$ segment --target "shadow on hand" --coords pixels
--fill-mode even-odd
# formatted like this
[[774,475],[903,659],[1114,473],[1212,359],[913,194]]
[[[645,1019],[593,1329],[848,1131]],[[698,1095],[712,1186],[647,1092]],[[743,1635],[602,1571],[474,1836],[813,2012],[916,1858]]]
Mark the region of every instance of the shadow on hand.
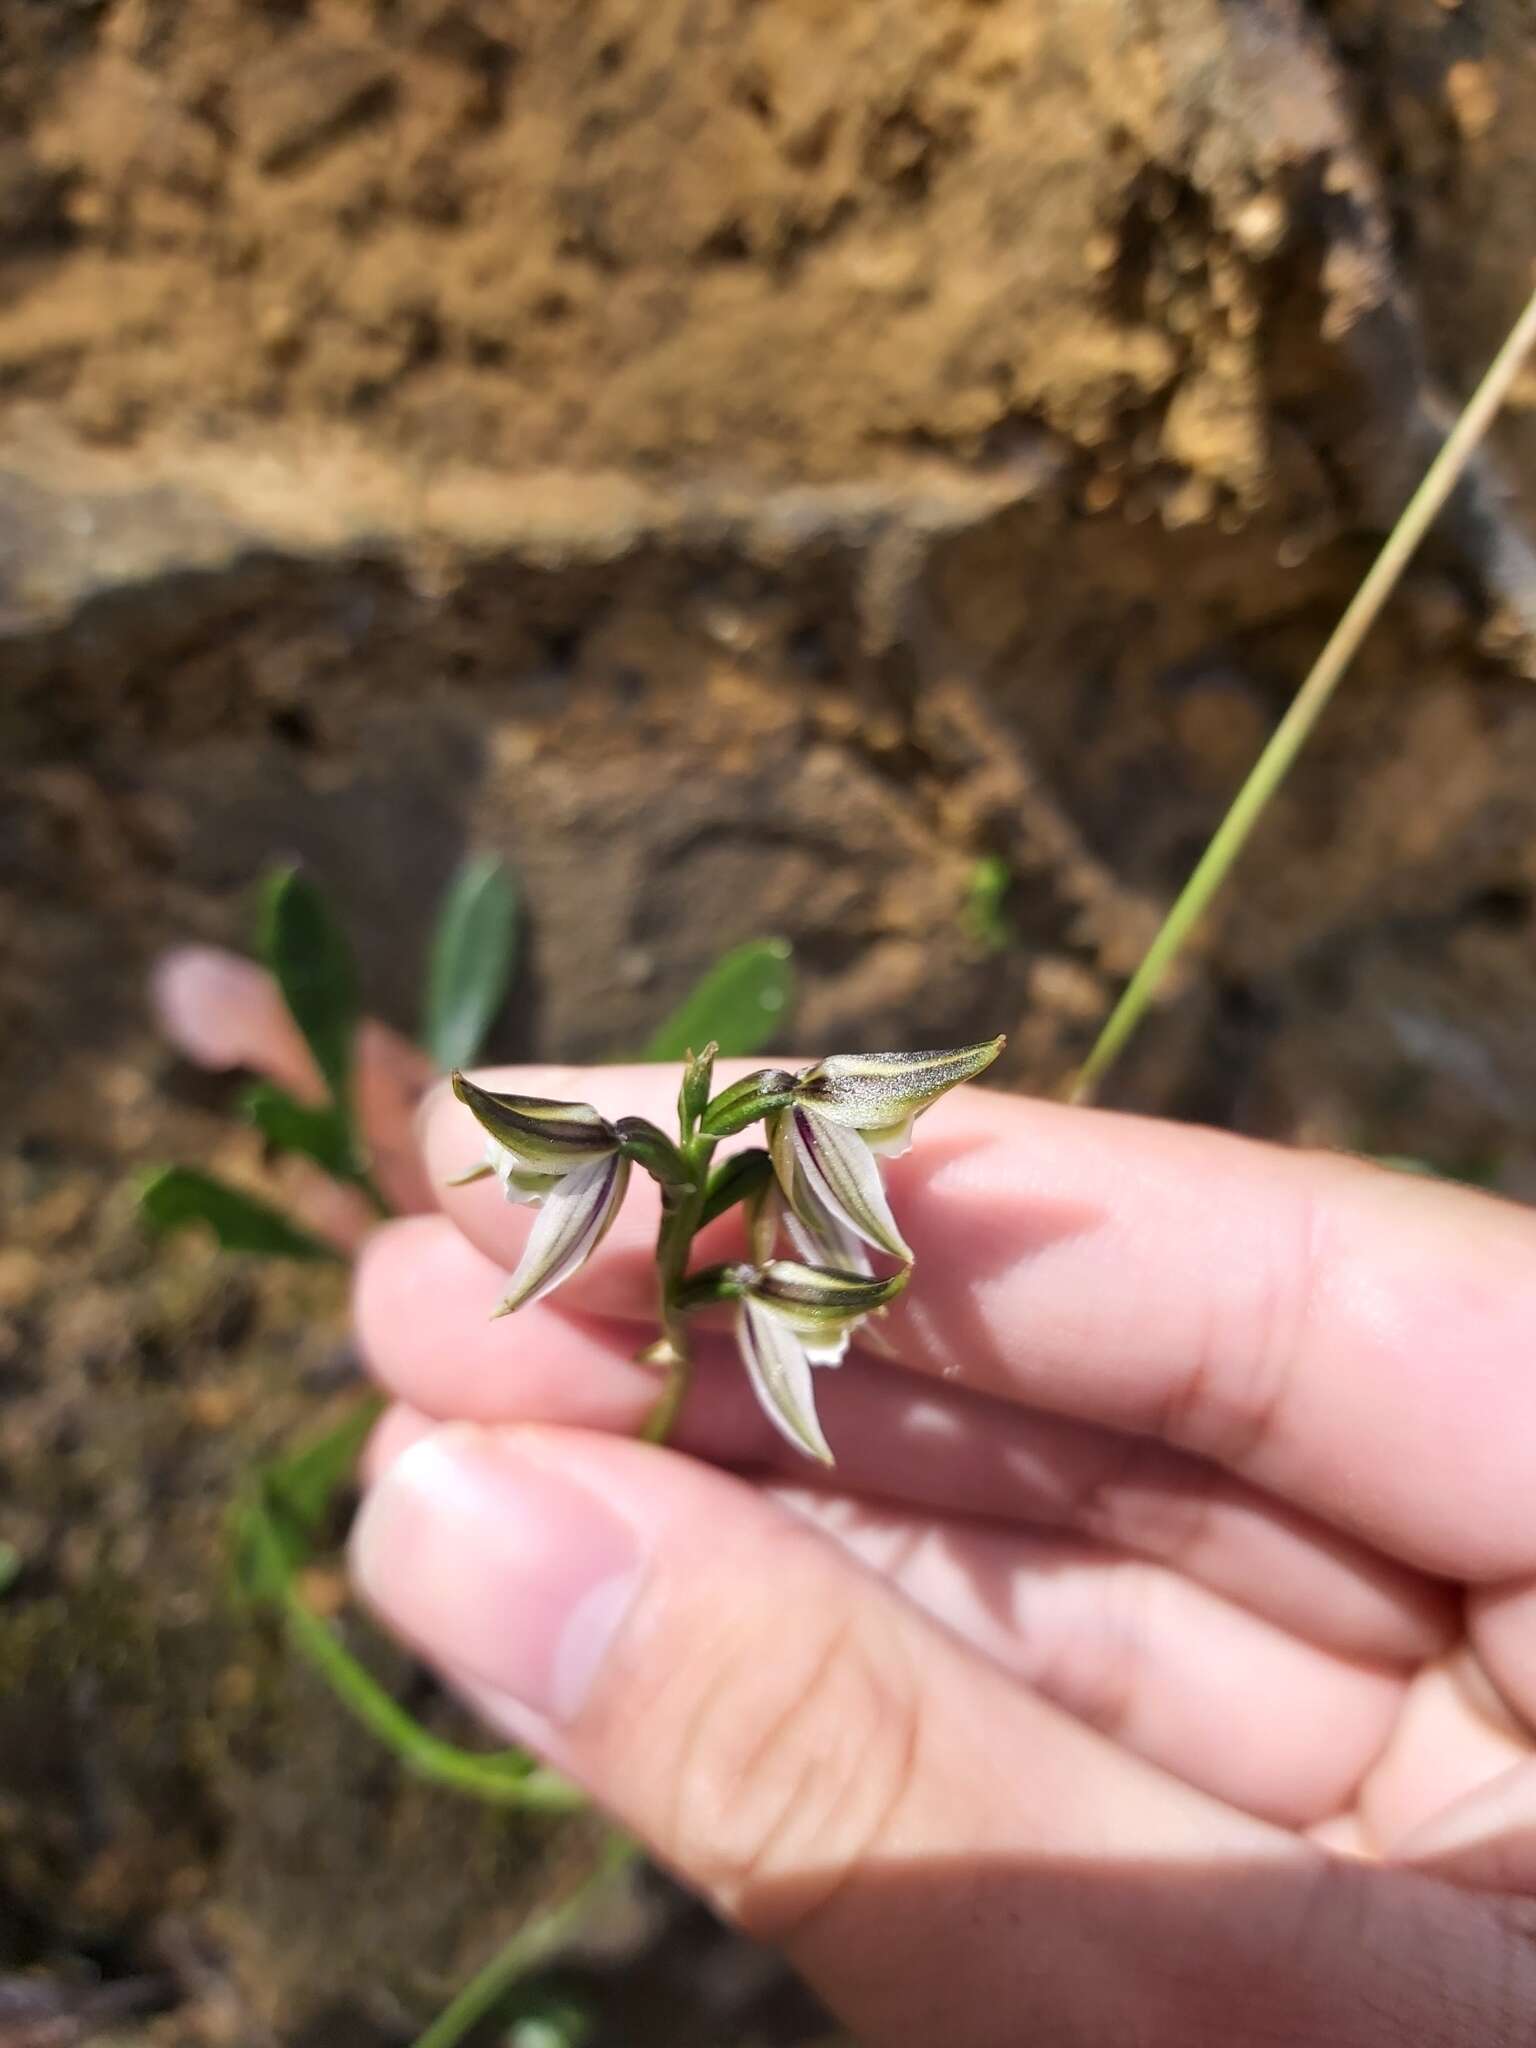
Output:
[[[868,2048],[1168,2048],[1508,2048],[1536,2042],[1536,1903],[1465,1892],[1413,1874],[1324,1856],[1276,1836],[1274,1857],[1203,1858],[1193,1841],[1187,1858],[1116,1861],[986,1858],[876,1863],[832,1886],[821,1872],[752,1892],[751,1931],[784,1943],[794,1963]],[[978,1770],[1002,1770],[1000,1760],[978,1759]]]

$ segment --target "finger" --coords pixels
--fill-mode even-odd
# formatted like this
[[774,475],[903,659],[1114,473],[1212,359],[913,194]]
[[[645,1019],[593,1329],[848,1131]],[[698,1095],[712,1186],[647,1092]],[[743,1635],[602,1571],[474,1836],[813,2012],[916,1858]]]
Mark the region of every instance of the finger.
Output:
[[359,1517],[352,1556],[360,1588],[377,1612],[516,1738],[530,1743],[752,1934],[780,1941],[857,2035],[897,2048],[940,2040],[974,2048],[1017,2042],[1022,2015],[1041,2040],[1326,2040],[1338,2048],[1442,2042],[1448,1971],[1460,2027],[1485,1981],[1532,1996],[1532,1963],[1471,1898],[1349,1865],[1210,1799],[1116,1748],[979,1657],[754,1489],[671,1452],[588,1433],[450,1426],[417,1441],[372,1490]]
[[1415,1866],[1447,1881],[1480,1890],[1526,1896],[1536,1894],[1536,1760],[1527,1758],[1472,1791],[1451,1808],[1431,1818],[1395,1848],[1394,1861]]
[[437,1428],[436,1420],[398,1401],[388,1406],[375,1424],[365,1443],[358,1462],[358,1477],[364,1488],[372,1486],[411,1445]]
[[271,976],[255,963],[220,947],[189,946],[172,949],[158,960],[151,976],[151,999],[163,1035],[194,1064],[218,1071],[245,1068],[265,1075],[304,1101],[323,1101],[324,1089],[308,1049]]
[[1113,1740],[1203,1790],[1272,1821],[1298,1827],[1318,1822],[1348,1806],[1394,1723],[1407,1684],[1402,1674],[1337,1657],[1276,1628],[1170,1570],[1104,1547],[1038,1533],[900,1514],[823,1492],[783,1489],[774,1494],[989,1658]]
[[1362,1785],[1358,1805],[1360,1820],[1380,1853],[1389,1854],[1417,1831],[1531,1754],[1531,1746],[1478,1669],[1465,1643],[1454,1652],[1422,1670],[1409,1687],[1390,1739]]
[[277,1162],[277,1185],[281,1208],[306,1230],[352,1259],[358,1255],[378,1221],[376,1210],[356,1187],[338,1182],[305,1159],[290,1155]]
[[398,1214],[416,1214],[434,1209],[437,1201],[416,1139],[415,1120],[423,1096],[438,1076],[430,1060],[422,1050],[378,1020],[365,1019],[358,1031],[354,1085],[357,1117],[373,1175],[391,1208]]
[[[917,1277],[885,1326],[906,1362],[995,1394],[1174,1443],[1215,1460],[1432,1572],[1485,1580],[1536,1567],[1536,1524],[1524,1509],[1536,1490],[1536,1377],[1527,1368],[1536,1316],[1536,1220],[1512,1204],[1342,1159],[1300,1155],[1205,1131],[962,1088],[929,1113],[914,1152],[891,1164],[891,1197],[917,1255]],[[492,1085],[585,1094],[612,1111],[657,1108],[672,1077],[645,1069],[521,1070],[489,1077]],[[450,1097],[434,1096],[425,1136],[435,1180],[473,1146],[473,1121]],[[520,1229],[481,1187],[445,1203],[481,1248],[503,1257]],[[592,1273],[591,1290],[625,1279],[641,1308],[637,1236],[617,1233],[613,1256]]]
[[1467,1623],[1469,1638],[1490,1681],[1496,1687],[1507,1709],[1536,1740],[1536,1578],[1526,1576],[1500,1586],[1478,1589],[1467,1598]]
[[[1418,1661],[1448,1643],[1457,1613],[1446,1594],[1222,1471],[1168,1447],[1028,1410],[855,1356],[836,1372],[818,1375],[818,1403],[838,1454],[834,1489],[937,1511],[1070,1530],[1168,1564],[1302,1636],[1355,1657]],[[353,1318],[370,1368],[393,1395],[445,1420],[544,1421],[636,1433],[657,1396],[655,1373],[633,1362],[634,1329],[539,1303],[512,1319],[490,1320],[504,1287],[503,1273],[441,1217],[412,1219],[375,1232],[357,1268]],[[728,1339],[703,1338],[700,1367],[674,1441],[716,1461],[776,1469],[801,1479],[806,1469],[757,1409]]]
[[[904,1515],[828,1492],[783,1487],[772,1497],[827,1535],[968,1643],[1075,1716],[1197,1787],[1283,1825],[1310,1825],[1353,1802],[1361,1776],[1382,1745],[1407,1682],[1400,1676],[1330,1656],[1165,1571],[1102,1548],[1023,1531]],[[379,1421],[362,1464],[369,1485],[434,1426],[426,1416],[397,1404]]]
[[[325,1090],[308,1049],[271,976],[255,963],[220,948],[186,947],[169,952],[156,964],[150,993],[163,1032],[173,1045],[196,1064],[217,1070],[244,1068],[270,1079],[304,1102],[323,1101]],[[410,1214],[435,1206],[414,1134],[415,1111],[435,1072],[422,1051],[381,1023],[367,1019],[359,1030],[356,1050],[355,1109],[376,1179],[394,1210]]]

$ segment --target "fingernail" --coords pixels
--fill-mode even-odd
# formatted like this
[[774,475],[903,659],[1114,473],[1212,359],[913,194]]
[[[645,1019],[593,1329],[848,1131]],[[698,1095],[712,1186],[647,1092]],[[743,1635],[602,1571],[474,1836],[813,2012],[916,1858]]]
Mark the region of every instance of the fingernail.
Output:
[[260,998],[263,976],[251,962],[214,948],[187,946],[164,954],[151,972],[150,999],[163,1033],[182,1053],[199,1064],[216,1068],[240,1063],[245,1051],[244,1013],[253,1000]]
[[414,1443],[389,1467],[366,1501],[354,1533],[351,1564],[361,1593],[385,1623],[443,1665],[502,1693],[556,1725],[573,1720],[586,1701],[641,1582],[644,1565],[637,1534],[585,1486],[520,1450],[506,1434],[454,1423]]

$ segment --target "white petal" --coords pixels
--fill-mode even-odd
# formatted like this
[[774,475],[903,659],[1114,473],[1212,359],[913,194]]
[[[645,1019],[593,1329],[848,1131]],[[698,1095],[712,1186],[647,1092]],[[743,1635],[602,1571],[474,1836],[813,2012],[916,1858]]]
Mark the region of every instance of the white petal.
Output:
[[489,1136],[486,1142],[486,1164],[499,1180],[506,1198],[511,1203],[539,1207],[563,1176],[530,1172],[510,1150]]
[[829,1466],[834,1460],[816,1415],[811,1363],[803,1346],[783,1324],[748,1298],[741,1303],[737,1318],[737,1340],[756,1398],[775,1427],[795,1448]]
[[794,1157],[812,1194],[835,1218],[864,1241],[909,1263],[914,1256],[902,1237],[889,1206],[877,1162],[864,1139],[857,1132],[828,1121],[800,1105],[784,1113],[790,1120]]
[[851,1331],[846,1325],[841,1331],[825,1331],[813,1337],[802,1332],[797,1338],[812,1365],[818,1368],[834,1368],[841,1365],[849,1347]]
[[883,1157],[899,1157],[911,1150],[915,1115],[907,1117],[902,1123],[880,1128],[861,1129],[861,1134],[872,1152]]
[[504,1315],[551,1292],[569,1278],[595,1250],[618,1212],[628,1182],[629,1160],[621,1154],[613,1154],[562,1177],[547,1192],[520,1262],[509,1283],[509,1293],[495,1313]]

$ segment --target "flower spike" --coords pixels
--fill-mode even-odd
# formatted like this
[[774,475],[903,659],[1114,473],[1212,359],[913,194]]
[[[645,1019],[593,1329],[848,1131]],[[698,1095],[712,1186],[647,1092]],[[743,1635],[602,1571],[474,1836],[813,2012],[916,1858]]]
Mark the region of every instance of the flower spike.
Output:
[[[485,1133],[484,1158],[460,1182],[495,1175],[509,1200],[539,1209],[498,1316],[558,1289],[591,1257],[617,1217],[633,1167],[639,1166],[658,1188],[662,1333],[639,1357],[667,1375],[642,1432],[648,1441],[663,1442],[673,1426],[690,1374],[689,1317],[733,1304],[740,1352],[754,1393],[774,1428],[802,1453],[830,1466],[833,1456],[815,1408],[814,1370],[840,1364],[855,1330],[868,1323],[863,1342],[890,1355],[877,1320],[910,1280],[914,1257],[891,1210],[879,1158],[906,1150],[915,1121],[947,1091],[982,1074],[1005,1042],[999,1038],[945,1052],[834,1054],[798,1071],[763,1067],[712,1094],[715,1046],[686,1058],[679,1095],[677,1140],[640,1115],[610,1121],[591,1105],[487,1091],[457,1072],[451,1085]],[[692,1264],[701,1231],[733,1209],[751,1252],[747,1263]],[[718,1146],[761,1123],[766,1145],[715,1161]],[[777,1256],[785,1237],[799,1257]],[[900,1269],[877,1272],[880,1256]]]

